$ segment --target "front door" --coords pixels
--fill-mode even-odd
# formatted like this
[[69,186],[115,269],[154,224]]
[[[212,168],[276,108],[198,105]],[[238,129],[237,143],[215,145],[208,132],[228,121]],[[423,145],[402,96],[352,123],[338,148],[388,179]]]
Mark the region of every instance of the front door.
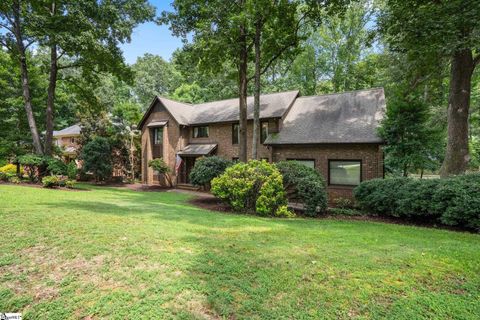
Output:
[[179,182],[182,183],[190,183],[190,176],[189,178],[190,173],[194,166],[196,158],[194,157],[182,157],[183,161],[181,165],[179,178]]

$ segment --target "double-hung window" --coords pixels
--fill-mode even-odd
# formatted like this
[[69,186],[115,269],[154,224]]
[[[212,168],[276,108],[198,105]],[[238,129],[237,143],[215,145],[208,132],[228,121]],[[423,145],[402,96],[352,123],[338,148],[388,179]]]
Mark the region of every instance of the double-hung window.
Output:
[[238,144],[239,142],[239,125],[238,123],[234,123],[233,125],[232,123],[232,144]]
[[268,121],[263,121],[265,122],[261,122],[261,127],[260,140],[262,144],[264,143],[267,138],[269,129],[269,126]]
[[163,127],[158,127],[154,128],[154,144],[156,145],[163,144]]
[[193,127],[193,138],[205,138],[209,137],[209,127],[207,126],[195,126],[197,127]]

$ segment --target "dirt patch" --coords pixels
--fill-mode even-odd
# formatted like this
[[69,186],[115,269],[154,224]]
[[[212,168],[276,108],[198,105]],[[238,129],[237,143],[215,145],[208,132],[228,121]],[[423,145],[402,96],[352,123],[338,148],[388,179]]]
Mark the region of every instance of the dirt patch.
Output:
[[229,206],[216,198],[209,196],[201,196],[189,200],[188,202],[191,204],[201,208],[214,211],[225,212],[233,212],[233,211],[230,206]]

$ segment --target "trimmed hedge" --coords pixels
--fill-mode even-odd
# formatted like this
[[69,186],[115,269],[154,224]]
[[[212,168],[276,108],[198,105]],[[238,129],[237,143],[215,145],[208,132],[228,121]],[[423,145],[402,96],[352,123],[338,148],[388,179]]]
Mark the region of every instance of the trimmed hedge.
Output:
[[324,180],[320,173],[316,170],[294,161],[281,161],[276,164],[283,177],[284,188],[289,191],[289,198],[292,199],[301,201],[305,207],[305,214],[309,216],[316,216],[319,212],[316,210],[319,209],[320,213],[325,213],[327,206],[327,196],[326,185]]
[[232,161],[216,156],[212,156],[208,157],[203,157],[196,160],[193,168],[190,174],[190,180],[193,185],[200,186],[204,186],[209,187],[212,179],[217,177],[224,173],[224,172],[229,166],[234,165]]
[[469,174],[443,179],[427,179],[421,180],[408,178],[376,179],[363,182],[354,190],[354,195],[361,208],[371,213],[383,216],[389,216],[417,220],[428,220],[452,226],[456,226],[480,230],[480,174]]

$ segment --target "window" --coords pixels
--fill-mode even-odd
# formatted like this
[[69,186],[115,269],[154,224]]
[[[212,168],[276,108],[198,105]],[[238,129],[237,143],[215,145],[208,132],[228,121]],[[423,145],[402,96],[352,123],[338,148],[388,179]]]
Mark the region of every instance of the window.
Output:
[[268,135],[268,122],[261,122],[261,129],[260,140],[262,144],[264,143]]
[[238,144],[239,142],[239,124],[237,123],[232,125],[232,144]]
[[158,128],[154,128],[154,144],[158,145],[159,144],[163,144],[163,127],[156,127]]
[[361,160],[329,160],[329,184],[334,185],[347,185],[354,186],[360,184],[361,180]]
[[73,143],[71,144],[75,143],[75,138],[73,137],[70,138],[70,143]]
[[232,161],[235,163],[239,162],[239,158],[237,157],[232,157]]
[[204,138],[209,136],[209,127],[207,126],[196,126],[198,127],[193,127],[193,138]]
[[306,166],[311,168],[315,168],[315,160],[311,159],[286,159],[289,161],[294,161],[298,163]]

